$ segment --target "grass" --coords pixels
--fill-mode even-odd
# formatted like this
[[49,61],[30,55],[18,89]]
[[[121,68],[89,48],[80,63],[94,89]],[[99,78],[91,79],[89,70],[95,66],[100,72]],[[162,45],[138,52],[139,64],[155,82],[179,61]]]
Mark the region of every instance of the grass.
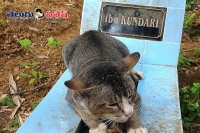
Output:
[[183,27],[186,29],[191,29],[192,27],[192,22],[194,18],[196,15],[196,13],[191,13],[193,14],[186,15],[184,19]]
[[14,104],[12,100],[10,95],[7,95],[6,97],[1,100],[1,105],[4,106],[9,106],[10,107],[14,106]]
[[19,125],[18,118],[14,118],[16,119],[11,119],[9,123],[11,125],[9,126],[2,130],[10,131],[13,131],[18,129],[19,127]]
[[188,10],[193,8],[192,7],[196,4],[196,0],[186,0],[186,7],[184,7]]
[[191,123],[195,120],[200,120],[200,109],[199,105],[200,95],[199,96],[200,90],[200,83],[193,83],[193,86],[191,87],[185,87],[181,89],[179,93],[180,97],[181,112],[182,116],[183,124],[184,128],[189,129],[191,125]]
[[178,62],[178,69],[184,67],[188,68],[195,65],[195,64],[194,60],[190,59],[186,57],[186,53],[181,51],[179,55]]

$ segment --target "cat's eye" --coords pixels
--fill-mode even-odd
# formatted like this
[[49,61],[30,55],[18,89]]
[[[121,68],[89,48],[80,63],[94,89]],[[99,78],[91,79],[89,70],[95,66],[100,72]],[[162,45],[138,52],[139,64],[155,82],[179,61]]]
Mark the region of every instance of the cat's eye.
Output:
[[108,106],[113,107],[117,106],[118,104],[119,103],[114,103],[112,104],[108,104]]
[[132,95],[129,95],[128,99],[129,97],[129,99],[132,98]]

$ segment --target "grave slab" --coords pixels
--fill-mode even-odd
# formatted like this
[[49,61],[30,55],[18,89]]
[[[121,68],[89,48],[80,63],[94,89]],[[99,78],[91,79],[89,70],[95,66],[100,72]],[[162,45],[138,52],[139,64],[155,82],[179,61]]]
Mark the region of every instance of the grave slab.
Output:
[[[135,5],[149,7],[167,8],[165,20],[163,35],[160,41],[147,38],[139,38],[119,36],[111,35],[122,42],[127,46],[131,53],[134,52],[140,52],[141,56],[139,62],[136,66],[136,69],[142,71],[145,75],[144,79],[140,81],[137,88],[142,100],[141,109],[141,120],[143,125],[147,127],[150,133],[183,133],[179,99],[179,92],[177,70],[177,64],[180,47],[180,44],[182,32],[182,28],[186,1],[184,0],[118,0],[84,0],[81,26],[80,33],[81,34],[89,30],[99,30],[99,23],[101,16],[101,7],[102,3],[109,2],[114,5],[126,4],[128,6]],[[67,69],[44,99],[27,119],[23,125],[18,129],[17,133],[50,133],[75,133],[77,127],[81,119],[77,115],[65,100],[65,97],[67,90],[63,83],[67,80],[71,78],[71,75],[68,69]]]

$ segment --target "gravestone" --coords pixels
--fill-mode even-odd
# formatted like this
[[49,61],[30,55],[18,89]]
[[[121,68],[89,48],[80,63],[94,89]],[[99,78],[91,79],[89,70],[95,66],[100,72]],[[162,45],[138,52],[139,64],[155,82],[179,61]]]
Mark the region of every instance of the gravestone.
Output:
[[[136,69],[142,71],[145,76],[144,80],[140,80],[137,88],[138,92],[141,96],[142,101],[141,108],[141,121],[143,125],[147,127],[150,133],[183,133],[179,99],[179,94],[177,70],[177,66],[182,30],[186,0],[85,0],[83,8],[81,27],[81,34],[89,30],[99,30],[108,34],[123,42],[127,46],[131,53],[134,52],[140,52],[141,56],[139,62],[136,66]],[[64,73],[44,99],[32,113],[22,126],[18,129],[17,133],[26,133],[24,132],[33,133],[52,133],[56,132],[63,133],[74,133],[76,130],[81,119],[77,115],[65,100],[65,97],[67,90],[63,83],[71,78],[69,70],[66,70]]]

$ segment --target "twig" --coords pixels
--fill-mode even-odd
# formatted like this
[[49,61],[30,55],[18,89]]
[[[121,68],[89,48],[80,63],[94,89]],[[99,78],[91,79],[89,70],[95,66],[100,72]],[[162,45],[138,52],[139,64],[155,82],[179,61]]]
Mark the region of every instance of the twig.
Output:
[[19,95],[27,92],[31,92],[37,90],[37,91],[43,89],[43,85],[44,86],[46,85],[42,84],[30,90],[21,91],[19,92],[9,94],[12,95]]
[[22,51],[20,50],[24,50],[21,48],[19,49],[18,49],[14,51],[1,52],[0,51],[0,56],[11,54],[12,54]]
[[193,49],[189,49],[185,50],[180,50],[184,52],[195,50]]

